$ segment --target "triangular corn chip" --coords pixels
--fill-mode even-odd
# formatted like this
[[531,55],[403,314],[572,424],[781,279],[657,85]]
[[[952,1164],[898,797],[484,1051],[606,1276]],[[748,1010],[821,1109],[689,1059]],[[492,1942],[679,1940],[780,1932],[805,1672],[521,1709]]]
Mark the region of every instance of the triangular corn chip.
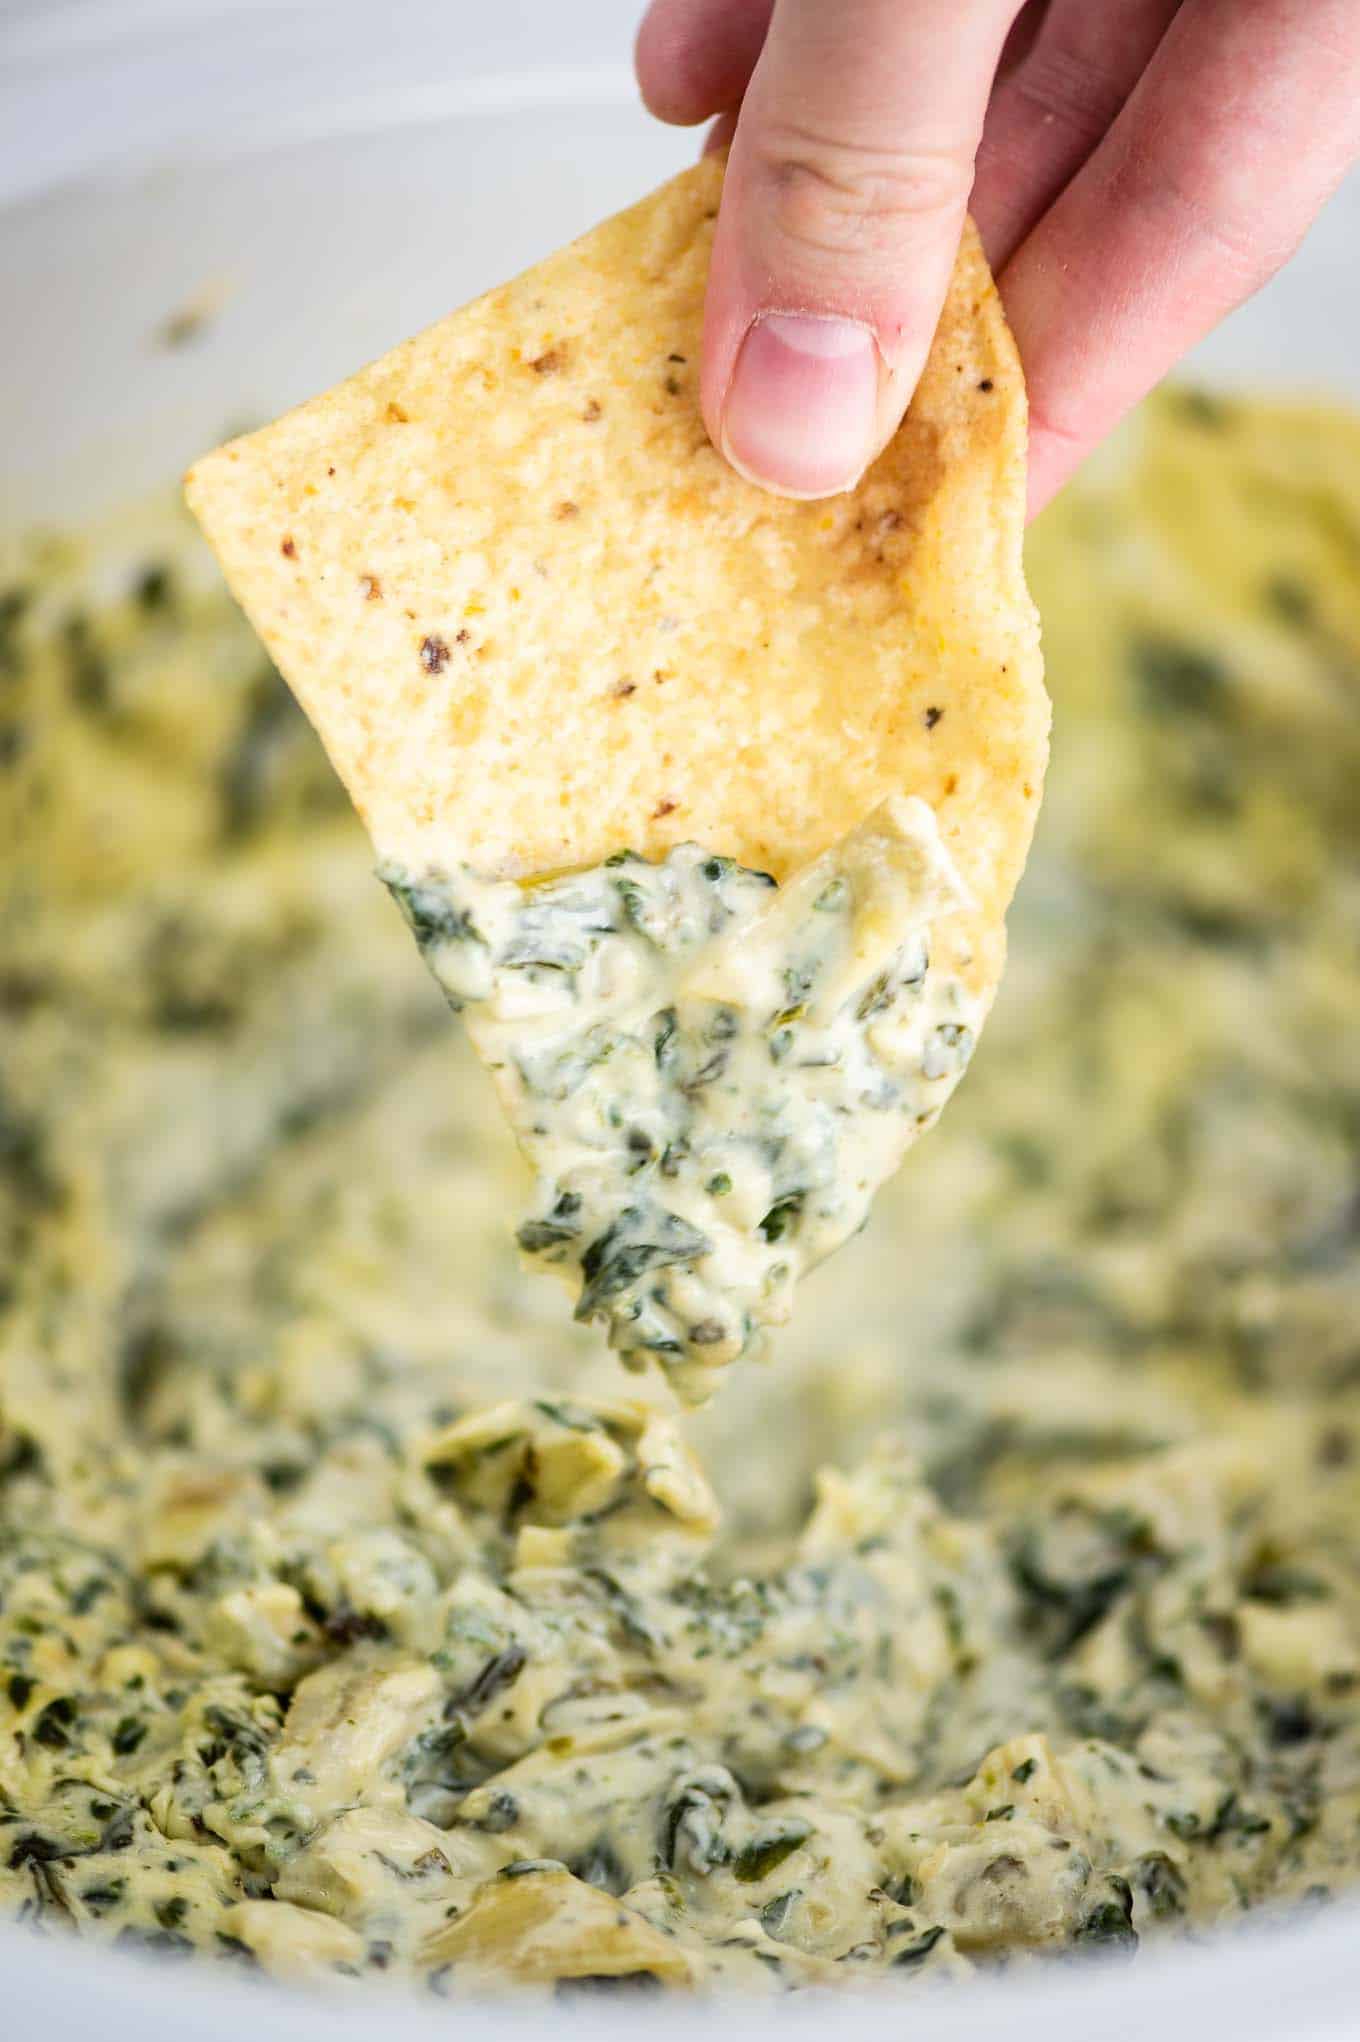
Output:
[[702,301],[723,166],[711,157],[532,270],[417,336],[336,388],[197,464],[187,494],[236,594],[313,721],[382,853],[414,867],[463,860],[489,873],[520,874],[596,862],[625,844],[648,857],[691,839],[779,877],[828,848],[892,792],[919,794],[936,809],[945,843],[977,906],[969,943],[981,979],[994,984],[1003,956],[1001,921],[1027,852],[1045,765],[1048,721],[1035,616],[1021,575],[1026,409],[1019,363],[975,233],[968,228],[930,361],[904,426],[855,492],[815,504],[776,499],[738,478],[709,444],[697,400]]
[[582,240],[281,421],[208,457],[189,479],[189,497],[249,615],[314,721],[375,839],[386,877],[491,1072],[537,1182],[520,1246],[564,1276],[631,1367],[659,1361],[680,1395],[701,1400],[724,1367],[788,1312],[796,1279],[862,1224],[875,1189],[939,1112],[966,1065],[1003,965],[1004,919],[1037,813],[1049,725],[1035,617],[1021,577],[1025,403],[1019,365],[974,232],[967,230],[932,356],[905,424],[860,487],[828,503],[780,501],[739,479],[710,446],[695,396],[704,286],[722,169],[710,159]]

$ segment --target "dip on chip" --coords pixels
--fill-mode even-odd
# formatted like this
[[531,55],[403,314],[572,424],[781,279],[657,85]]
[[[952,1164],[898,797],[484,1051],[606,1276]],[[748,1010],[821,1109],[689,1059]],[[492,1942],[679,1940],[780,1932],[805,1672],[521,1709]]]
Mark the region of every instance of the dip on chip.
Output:
[[1020,367],[976,235],[968,228],[928,366],[902,429],[853,493],[814,504],[774,498],[737,477],[710,445],[697,405],[703,294],[723,166],[710,158],[591,234],[272,425],[211,454],[188,477],[188,496],[242,604],[313,721],[372,834],[386,878],[489,1067],[538,1182],[520,1245],[564,1274],[628,1363],[661,1362],[692,1399],[769,1324],[786,1317],[796,1277],[863,1223],[872,1194],[962,1075],[1003,966],[1005,917],[1037,815],[1049,728],[1035,613],[1024,587],[1025,405]]

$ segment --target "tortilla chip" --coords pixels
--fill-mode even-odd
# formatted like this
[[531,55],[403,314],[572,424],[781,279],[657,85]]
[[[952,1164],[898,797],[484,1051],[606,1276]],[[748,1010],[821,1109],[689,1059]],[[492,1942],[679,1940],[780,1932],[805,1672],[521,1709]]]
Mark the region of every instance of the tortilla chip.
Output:
[[598,861],[625,845],[651,858],[688,839],[780,877],[837,841],[891,792],[925,797],[977,905],[958,943],[989,987],[1002,968],[1004,913],[1028,850],[1046,758],[1048,719],[1035,614],[1022,578],[1026,406],[1019,362],[974,230],[968,227],[930,361],[904,426],[855,492],[813,504],[776,499],[739,478],[714,451],[699,415],[698,370],[703,296],[723,165],[711,157],[531,271],[414,338],[335,389],[204,459],[187,478],[187,494],[236,594],[313,721],[382,854],[417,869],[463,862],[513,876]]

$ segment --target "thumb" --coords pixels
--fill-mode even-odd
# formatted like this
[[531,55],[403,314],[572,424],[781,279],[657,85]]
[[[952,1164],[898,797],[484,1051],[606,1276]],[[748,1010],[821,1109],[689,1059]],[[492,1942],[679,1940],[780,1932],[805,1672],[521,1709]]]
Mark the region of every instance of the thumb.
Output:
[[702,392],[705,419],[714,441],[743,475],[783,494],[815,498],[850,488],[897,428],[916,384],[939,317],[962,227],[989,92],[1018,0],[779,0],[736,125],[715,241],[706,312]]

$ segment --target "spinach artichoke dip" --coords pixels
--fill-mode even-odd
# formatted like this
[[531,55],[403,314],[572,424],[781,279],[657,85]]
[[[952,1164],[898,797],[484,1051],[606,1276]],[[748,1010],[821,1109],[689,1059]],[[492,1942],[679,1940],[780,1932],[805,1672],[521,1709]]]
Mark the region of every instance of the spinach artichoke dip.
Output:
[[929,922],[965,898],[927,804],[896,797],[839,847],[784,884],[688,844],[655,864],[623,851],[599,869],[530,884],[384,868],[384,874],[451,1004],[467,1011],[469,1035],[494,1077],[511,1125],[536,1172],[535,1212],[518,1230],[519,1246],[578,1285],[577,1319],[602,1319],[627,1366],[657,1359],[687,1402],[704,1401],[720,1368],[745,1352],[756,1326],[786,1320],[795,1279],[864,1224],[872,1196],[912,1139],[934,1120],[971,1054],[984,1004],[957,972],[930,968]]
[[[1345,414],[1177,393],[1145,412],[1124,459],[1075,487],[1035,533],[1031,561],[1062,718],[1051,790],[1013,922],[1013,966],[966,1086],[784,1336],[779,1372],[737,1368],[715,1406],[679,1423],[655,1374],[621,1397],[616,1360],[519,1261],[502,1214],[527,1202],[526,1248],[560,1264],[625,1355],[658,1354],[691,1395],[782,1303],[796,1266],[857,1225],[878,1149],[936,1108],[967,1056],[971,1018],[929,974],[926,926],[953,883],[925,812],[894,805],[834,858],[779,887],[685,848],[523,888],[418,871],[386,875],[489,1060],[541,1031],[545,1057],[507,1058],[498,1081],[535,1114],[534,1187],[372,870],[367,844],[304,722],[179,527],[138,547],[18,546],[0,581],[0,1909],[37,1930],[353,1989],[382,1975],[449,1997],[495,1987],[915,1985],[993,1964],[1199,1932],[1263,1906],[1322,1905],[1360,1871],[1360,819],[1360,423]],[[790,1143],[710,1153],[707,1090],[728,1083],[790,1115]],[[894,1093],[880,1120],[842,1129],[837,1094],[848,1069]],[[885,947],[864,904],[883,895],[904,934]],[[699,1285],[694,1235],[713,1241],[724,1284]],[[621,1124],[598,1123],[602,1056]]]

